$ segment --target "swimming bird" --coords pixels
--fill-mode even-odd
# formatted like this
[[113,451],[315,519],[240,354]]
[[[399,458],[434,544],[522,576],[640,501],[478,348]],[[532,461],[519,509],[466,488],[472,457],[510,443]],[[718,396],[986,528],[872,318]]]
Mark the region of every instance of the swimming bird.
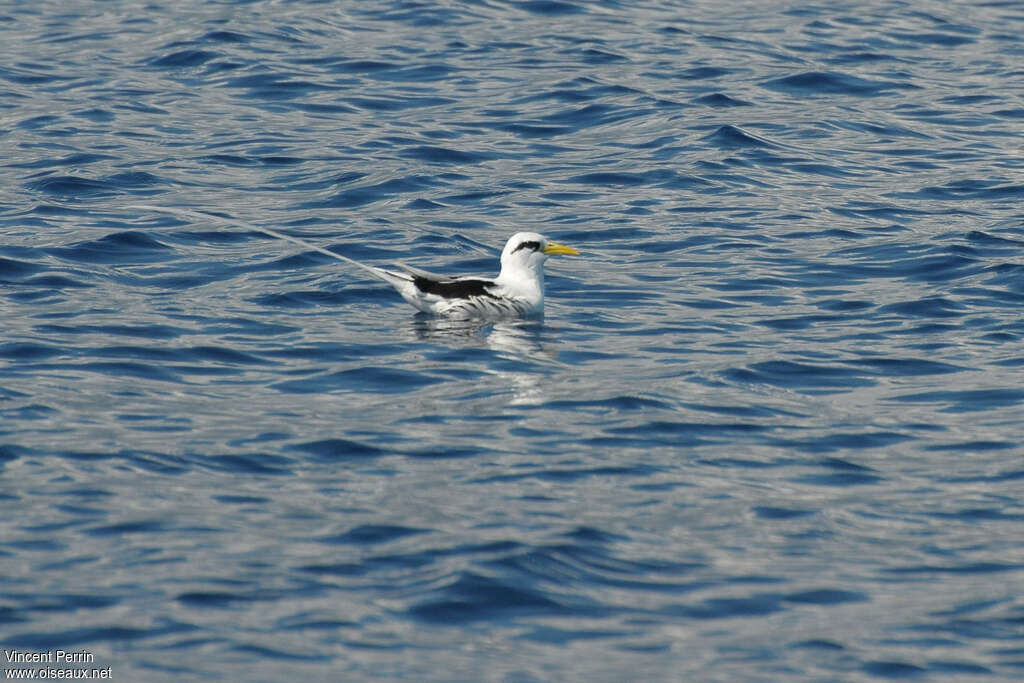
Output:
[[242,226],[294,243],[356,266],[377,278],[391,284],[406,301],[422,312],[454,318],[504,319],[542,316],[544,309],[544,263],[551,255],[579,255],[577,250],[550,240],[536,232],[519,232],[511,236],[502,251],[499,275],[492,279],[471,276],[451,277],[439,275],[398,263],[391,269],[366,264],[275,230],[216,215],[174,208],[143,205],[137,205],[130,208],[175,214],[196,219],[210,219]]

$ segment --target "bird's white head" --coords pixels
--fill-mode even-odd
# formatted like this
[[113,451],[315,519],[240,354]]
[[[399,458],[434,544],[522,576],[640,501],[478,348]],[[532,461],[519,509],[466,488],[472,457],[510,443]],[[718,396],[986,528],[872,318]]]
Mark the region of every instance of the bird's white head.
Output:
[[543,264],[550,255],[563,254],[579,254],[574,249],[551,241],[538,233],[528,232],[521,232],[512,236],[506,244],[501,257],[501,272],[495,281],[497,285],[501,286],[506,296],[513,297],[521,302],[526,302],[534,312],[543,312],[544,286]]
[[579,254],[576,250],[549,240],[541,234],[530,232],[519,232],[510,237],[505,246],[501,258],[501,275],[508,277],[519,272],[522,276],[543,277],[543,264],[550,255],[565,254]]

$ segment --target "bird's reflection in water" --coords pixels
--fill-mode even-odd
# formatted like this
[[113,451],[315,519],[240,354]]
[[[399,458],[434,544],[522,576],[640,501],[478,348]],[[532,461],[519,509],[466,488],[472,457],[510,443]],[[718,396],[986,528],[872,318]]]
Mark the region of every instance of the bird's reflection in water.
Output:
[[457,347],[470,346],[485,347],[514,358],[522,358],[556,360],[557,352],[547,344],[546,328],[541,320],[523,320],[493,321],[443,318],[426,315],[417,315],[411,321],[411,331],[417,340]]
[[[556,341],[541,321],[533,320],[490,321],[474,320],[457,320],[425,316],[416,316],[410,327],[418,341],[425,341],[455,349],[476,348],[487,348],[494,354],[483,370],[500,379],[500,384],[509,390],[495,394],[492,399],[503,405],[540,405],[549,399],[547,378],[552,365],[557,363],[557,348]],[[468,357],[467,362],[480,363],[479,357]]]

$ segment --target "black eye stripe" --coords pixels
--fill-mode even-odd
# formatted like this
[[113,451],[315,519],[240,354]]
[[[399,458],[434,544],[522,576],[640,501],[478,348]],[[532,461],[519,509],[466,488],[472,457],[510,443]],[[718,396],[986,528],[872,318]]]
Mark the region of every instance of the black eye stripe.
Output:
[[540,250],[541,246],[540,242],[536,241],[525,241],[516,246],[512,253],[514,253],[524,248],[528,248],[532,250],[536,251]]

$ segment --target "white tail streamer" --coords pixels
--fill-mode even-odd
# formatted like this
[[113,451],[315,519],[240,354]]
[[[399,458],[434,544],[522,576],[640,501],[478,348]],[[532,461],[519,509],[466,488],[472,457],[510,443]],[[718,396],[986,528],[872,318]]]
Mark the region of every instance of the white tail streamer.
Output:
[[379,269],[365,264],[288,234],[240,220],[192,210],[150,205],[129,205],[124,208],[143,210],[169,214],[196,220],[210,220],[227,225],[239,226],[266,234],[273,237],[296,244],[358,267],[385,281],[390,281]]

